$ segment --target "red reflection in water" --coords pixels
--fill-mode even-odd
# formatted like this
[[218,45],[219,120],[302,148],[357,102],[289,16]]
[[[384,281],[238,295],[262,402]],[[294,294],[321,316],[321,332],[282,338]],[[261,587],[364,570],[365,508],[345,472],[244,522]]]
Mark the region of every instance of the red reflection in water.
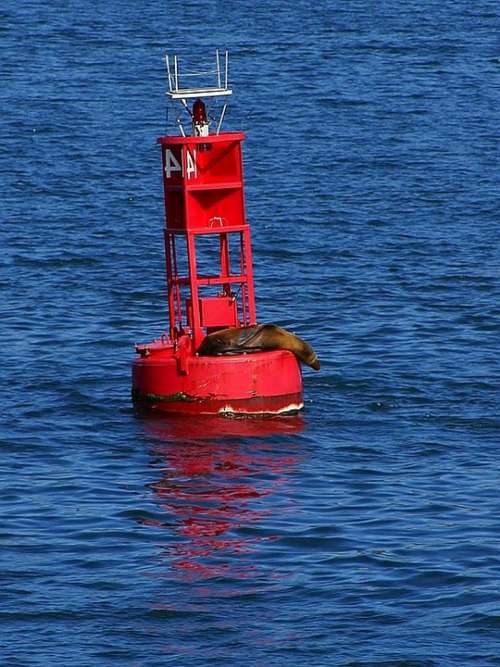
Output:
[[266,419],[238,418],[233,419],[214,416],[179,416],[171,415],[167,417],[161,414],[152,413],[141,416],[141,420],[147,430],[159,437],[162,441],[171,442],[193,438],[198,441],[211,438],[232,437],[265,437],[283,434],[296,434],[304,431],[304,421],[301,415],[290,417],[274,417]]
[[[284,436],[303,431],[302,419],[230,420],[218,418],[161,418],[153,417],[144,422],[146,427],[159,441],[153,448],[153,453],[162,473],[161,479],[151,485],[161,508],[168,516],[165,522],[148,519],[144,520],[144,525],[173,525],[175,539],[163,548],[163,555],[169,559],[171,567],[188,580],[227,576],[240,579],[246,578],[255,570],[253,565],[240,563],[236,556],[253,551],[260,542],[277,539],[275,535],[255,534],[260,522],[271,515],[270,504],[264,500],[287,481],[287,476],[297,463],[296,443]],[[241,536],[241,528],[252,528],[250,536]],[[265,438],[280,436],[276,441]]]

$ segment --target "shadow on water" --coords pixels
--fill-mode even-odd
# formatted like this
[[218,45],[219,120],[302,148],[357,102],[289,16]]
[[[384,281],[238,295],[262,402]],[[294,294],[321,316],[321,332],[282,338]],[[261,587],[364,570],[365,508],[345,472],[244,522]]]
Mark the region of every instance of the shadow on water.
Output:
[[288,437],[302,432],[304,425],[302,417],[253,420],[230,420],[217,417],[184,418],[140,416],[146,432],[155,439],[150,451],[153,466],[161,476],[150,485],[162,519],[144,519],[144,524],[166,529],[160,546],[162,567],[168,566],[161,574],[187,583],[217,579],[238,581],[259,576],[252,557],[261,543],[278,540],[271,516],[278,508],[282,513],[283,493],[300,458],[297,439]]

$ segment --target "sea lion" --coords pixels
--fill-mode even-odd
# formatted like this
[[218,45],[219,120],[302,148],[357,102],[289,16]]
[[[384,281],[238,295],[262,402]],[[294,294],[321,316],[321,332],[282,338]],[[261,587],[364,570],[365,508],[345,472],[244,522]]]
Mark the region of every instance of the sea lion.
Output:
[[212,356],[228,354],[238,354],[282,349],[292,351],[300,361],[316,370],[320,370],[320,363],[317,355],[309,344],[297,336],[273,324],[263,324],[246,327],[233,327],[219,330],[206,336],[197,351],[200,356]]

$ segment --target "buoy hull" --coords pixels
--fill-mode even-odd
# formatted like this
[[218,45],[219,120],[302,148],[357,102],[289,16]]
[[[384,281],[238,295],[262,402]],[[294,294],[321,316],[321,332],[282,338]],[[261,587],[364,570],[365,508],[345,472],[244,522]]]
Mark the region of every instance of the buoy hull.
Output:
[[286,350],[208,357],[190,355],[181,360],[175,357],[173,348],[167,347],[158,352],[137,358],[133,364],[133,400],[138,407],[161,412],[181,414],[216,414],[226,416],[260,416],[296,413],[303,408],[301,371],[299,363],[294,355]]

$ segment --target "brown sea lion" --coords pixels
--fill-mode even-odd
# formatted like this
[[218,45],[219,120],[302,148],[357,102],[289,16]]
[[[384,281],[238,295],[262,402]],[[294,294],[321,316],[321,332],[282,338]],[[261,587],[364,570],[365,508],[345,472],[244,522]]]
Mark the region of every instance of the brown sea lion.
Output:
[[246,327],[234,327],[219,330],[206,336],[197,351],[200,356],[212,356],[228,354],[238,354],[282,349],[292,351],[301,362],[316,370],[320,370],[320,363],[317,355],[309,344],[297,336],[273,324],[264,324]]

